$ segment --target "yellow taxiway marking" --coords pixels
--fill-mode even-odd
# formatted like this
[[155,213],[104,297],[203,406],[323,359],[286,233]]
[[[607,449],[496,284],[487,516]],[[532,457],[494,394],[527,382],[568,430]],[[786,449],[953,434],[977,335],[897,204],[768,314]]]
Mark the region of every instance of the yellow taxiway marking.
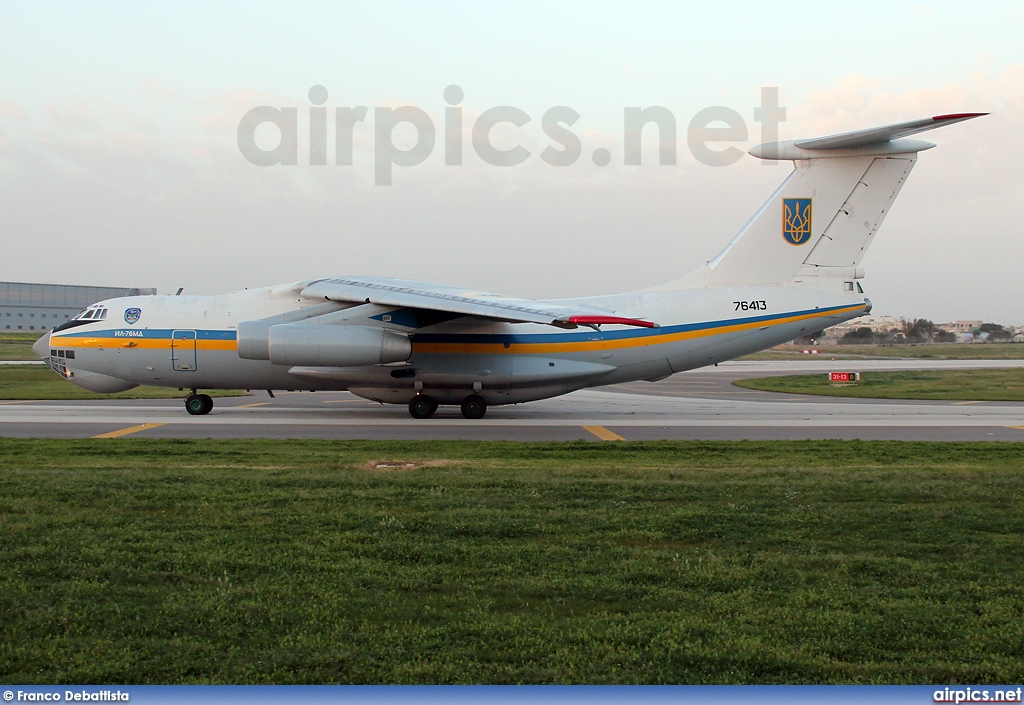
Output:
[[980,400],[978,401],[968,401],[956,402],[952,405],[965,405],[982,403]]
[[1024,431],[1024,426],[1007,426],[1007,428],[1015,429]]
[[260,403],[253,403],[233,406],[228,408],[236,409],[257,407],[270,404],[273,402],[262,402]]
[[604,441],[624,441],[625,439],[621,436],[613,432],[602,426],[583,426],[584,429]]
[[32,403],[38,400],[20,400],[18,401],[0,401],[0,405],[8,405],[21,404]]
[[122,429],[99,435],[93,437],[94,439],[117,438],[136,433],[141,431],[159,427],[165,425],[164,423],[151,423],[147,424],[143,424]]
[[326,400],[322,403],[355,403],[366,402],[370,400],[358,399],[347,399],[345,400]]

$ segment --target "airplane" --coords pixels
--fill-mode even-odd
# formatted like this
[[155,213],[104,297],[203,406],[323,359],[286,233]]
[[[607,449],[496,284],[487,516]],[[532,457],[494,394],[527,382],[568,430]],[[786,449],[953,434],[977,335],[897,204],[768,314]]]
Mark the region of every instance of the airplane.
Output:
[[936,145],[906,137],[986,114],[959,113],[823,137],[762,144],[748,151],[759,159],[793,161],[794,170],[722,250],[696,270],[667,283],[623,294],[547,301],[520,299],[475,290],[389,278],[353,276],[328,277],[213,296],[141,296],[110,299],[92,305],[36,341],[34,352],[67,381],[94,392],[117,393],[143,384],[189,390],[184,407],[190,415],[210,414],[214,401],[201,389],[347,391],[366,399],[389,404],[406,404],[414,419],[428,419],[441,405],[458,405],[466,419],[481,419],[489,407],[551,398],[585,388],[642,380],[653,381],[765,349],[868,313],[873,305],[864,293],[862,259],[916,162],[918,153]]

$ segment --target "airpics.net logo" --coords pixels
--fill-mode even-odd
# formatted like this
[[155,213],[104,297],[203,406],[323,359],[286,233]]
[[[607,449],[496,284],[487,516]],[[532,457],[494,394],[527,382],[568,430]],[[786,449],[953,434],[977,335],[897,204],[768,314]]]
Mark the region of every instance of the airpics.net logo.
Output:
[[[408,168],[423,164],[440,146],[446,167],[463,166],[466,153],[466,131],[469,127],[469,145],[480,162],[497,167],[514,167],[536,155],[521,144],[495,146],[495,128],[520,130],[533,121],[533,116],[516,106],[502,105],[483,110],[468,126],[462,105],[465,95],[462,88],[452,84],[443,91],[445,104],[441,137],[430,113],[414,105],[372,108],[372,154],[365,159],[373,165],[375,185],[391,185],[396,167]],[[237,144],[242,156],[254,166],[298,166],[300,154],[300,108],[262,105],[248,110],[237,125]],[[328,133],[334,140],[333,166],[352,166],[357,163],[354,148],[356,127],[370,125],[369,106],[327,107],[328,89],[316,84],[307,91],[311,107],[301,113],[303,134],[308,134],[308,165],[328,166]],[[702,108],[690,119],[686,132],[686,146],[696,161],[709,166],[728,166],[739,160],[745,152],[729,143],[746,143],[750,132],[742,114],[726,105]],[[676,166],[678,125],[675,115],[664,106],[624,107],[620,164],[637,167],[642,164],[643,137],[656,129],[658,165]],[[583,157],[583,141],[573,129],[582,115],[571,107],[562,105],[549,108],[540,118],[540,126],[549,143],[536,156],[548,166],[559,168],[574,165]],[[760,105],[753,108],[753,120],[760,125],[760,143],[778,141],[780,123],[786,120],[786,108],[779,105],[778,87],[761,87]],[[596,146],[588,155],[594,166],[605,167],[613,163],[612,149]],[[415,135],[415,140],[398,140],[398,133]],[[257,139],[269,130],[271,140]]]
[[955,705],[963,703],[1021,703],[1024,690],[1019,686],[1015,688],[967,687],[947,687],[933,691],[933,703],[951,703]]

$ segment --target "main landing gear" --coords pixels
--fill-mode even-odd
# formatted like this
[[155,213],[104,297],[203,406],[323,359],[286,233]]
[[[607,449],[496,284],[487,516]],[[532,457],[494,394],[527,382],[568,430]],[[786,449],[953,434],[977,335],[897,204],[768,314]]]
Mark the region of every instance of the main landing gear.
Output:
[[461,412],[464,417],[468,419],[480,419],[484,417],[487,409],[486,401],[480,396],[475,394],[466,397],[461,404]]
[[185,399],[185,408],[190,415],[205,415],[210,413],[214,405],[213,399],[209,395],[203,394],[196,394],[194,389],[191,394]]
[[409,412],[412,417],[416,419],[426,419],[431,417],[438,408],[438,404],[429,396],[422,394],[418,394],[409,402]]
[[[409,402],[409,414],[416,419],[428,419],[436,412],[438,405],[430,396],[423,394],[418,394]],[[482,419],[487,411],[487,403],[481,396],[474,394],[465,398],[461,405],[461,411],[463,416],[468,419]]]

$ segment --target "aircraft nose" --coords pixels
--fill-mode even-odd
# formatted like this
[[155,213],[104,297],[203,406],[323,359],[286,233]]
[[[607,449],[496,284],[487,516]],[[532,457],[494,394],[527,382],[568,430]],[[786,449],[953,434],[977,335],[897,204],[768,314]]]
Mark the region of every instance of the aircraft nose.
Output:
[[34,353],[41,359],[49,358],[49,342],[50,334],[46,333],[34,343],[32,347]]

